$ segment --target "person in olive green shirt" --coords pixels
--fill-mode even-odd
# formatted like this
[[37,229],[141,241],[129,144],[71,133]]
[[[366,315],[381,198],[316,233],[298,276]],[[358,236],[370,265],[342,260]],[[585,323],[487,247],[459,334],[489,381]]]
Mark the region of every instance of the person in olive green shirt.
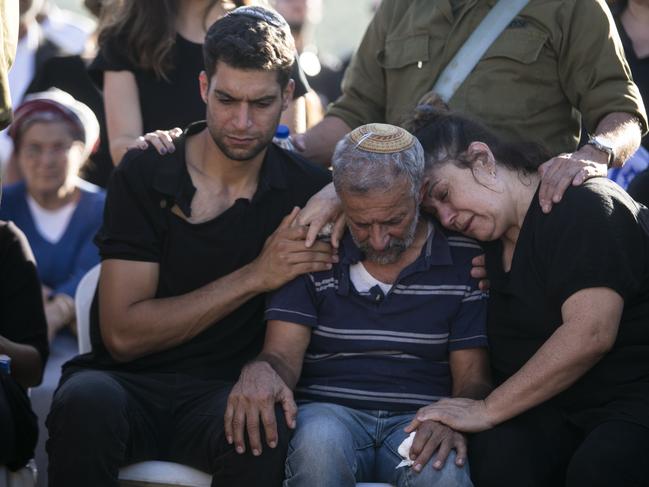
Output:
[[[541,204],[546,213],[558,201],[569,184],[579,184],[588,177],[606,174],[607,164],[619,168],[639,146],[641,134],[647,127],[646,113],[638,90],[631,78],[619,37],[607,6],[602,0],[531,0],[528,4],[500,35],[449,101],[450,108],[478,119],[504,138],[541,143],[556,156],[542,166]],[[343,95],[333,104],[322,122],[293,140],[307,158],[328,164],[336,142],[351,129],[369,122],[401,123],[429,90],[443,69],[497,0],[384,0],[377,11],[343,80]],[[577,150],[582,122],[589,134],[597,136],[595,145],[587,144]],[[596,145],[598,141],[612,151],[612,155]]]

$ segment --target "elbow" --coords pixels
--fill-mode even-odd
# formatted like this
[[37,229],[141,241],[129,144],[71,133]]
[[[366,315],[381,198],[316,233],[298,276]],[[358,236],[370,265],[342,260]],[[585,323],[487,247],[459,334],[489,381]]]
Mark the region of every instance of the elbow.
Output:
[[583,349],[592,360],[594,362],[598,361],[611,351],[615,343],[616,338],[616,334],[603,332],[601,329],[592,331],[583,343],[584,348]]
[[102,340],[108,352],[115,361],[119,363],[125,363],[131,361],[140,356],[134,352],[134,344],[132,340],[130,340],[128,334],[122,332],[109,324],[108,326],[100,326],[101,332]]
[[111,356],[116,362],[121,363],[126,363],[131,361],[137,358],[137,355],[132,353],[131,349],[125,341],[121,340],[105,340],[105,345],[107,350]]

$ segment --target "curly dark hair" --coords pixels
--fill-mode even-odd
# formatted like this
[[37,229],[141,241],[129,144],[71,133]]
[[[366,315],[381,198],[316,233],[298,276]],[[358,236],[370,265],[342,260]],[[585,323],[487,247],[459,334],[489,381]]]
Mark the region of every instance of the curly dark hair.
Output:
[[250,69],[277,72],[278,80],[280,87],[285,88],[291,76],[292,66],[295,59],[295,45],[287,23],[281,16],[272,10],[256,6],[238,8],[232,11],[214,23],[207,32],[203,48],[205,69],[209,79],[214,73],[218,62],[222,61],[232,67],[242,69]]

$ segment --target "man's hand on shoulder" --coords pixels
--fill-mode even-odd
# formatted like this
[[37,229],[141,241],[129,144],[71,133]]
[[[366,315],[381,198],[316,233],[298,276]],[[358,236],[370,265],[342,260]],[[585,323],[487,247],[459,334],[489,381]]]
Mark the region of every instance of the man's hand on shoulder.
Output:
[[249,364],[244,367],[238,381],[233,388],[229,396],[224,419],[226,438],[229,444],[234,444],[236,452],[241,454],[245,452],[245,441],[244,428],[247,433],[250,446],[253,455],[258,456],[262,451],[262,445],[260,427],[260,417],[268,447],[274,448],[278,441],[278,436],[275,412],[275,403],[281,403],[287,424],[291,428],[295,427],[297,409],[292,392],[268,362],[258,361]]
[[544,213],[550,213],[552,205],[560,202],[565,192],[570,185],[578,186],[588,179],[594,177],[607,175],[607,155],[589,145],[585,145],[576,152],[561,154],[543,163],[539,168],[539,173],[541,177],[541,184],[539,192],[539,202]]
[[410,426],[406,428],[406,432],[410,433],[415,430],[416,432],[410,451],[410,459],[414,461],[413,468],[415,471],[420,472],[435,453],[433,461],[432,467],[440,471],[444,466],[451,450],[455,449],[456,453],[455,465],[462,468],[466,463],[467,449],[467,443],[464,435],[439,422],[430,420],[421,422],[415,427]]
[[300,275],[306,273],[328,270],[338,259],[330,244],[318,241],[308,249],[305,245],[308,228],[300,225],[292,226],[300,210],[296,206],[291,213],[284,218],[276,230],[267,240],[258,258],[252,263],[253,269],[259,281],[262,291],[268,291],[276,289]]
[[330,183],[310,198],[306,205],[299,213],[296,220],[297,225],[302,225],[308,228],[306,240],[306,246],[310,248],[318,238],[325,226],[330,223],[333,225],[331,229],[330,240],[333,247],[338,248],[346,226],[345,217],[341,205],[340,200],[335,190],[333,183]]
[[138,137],[127,145],[127,150],[135,149],[146,150],[150,145],[154,147],[159,154],[163,155],[169,153],[173,153],[175,150],[175,145],[174,141],[181,136],[183,132],[183,130],[177,127],[169,130],[157,130]]

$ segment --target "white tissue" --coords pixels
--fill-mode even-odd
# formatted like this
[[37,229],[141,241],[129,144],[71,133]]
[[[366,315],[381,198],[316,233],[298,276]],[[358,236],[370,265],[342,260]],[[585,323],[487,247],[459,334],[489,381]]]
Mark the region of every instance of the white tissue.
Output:
[[414,461],[410,459],[409,453],[416,433],[414,430],[398,447],[398,453],[404,459],[397,465],[397,469],[403,466],[413,466]]

